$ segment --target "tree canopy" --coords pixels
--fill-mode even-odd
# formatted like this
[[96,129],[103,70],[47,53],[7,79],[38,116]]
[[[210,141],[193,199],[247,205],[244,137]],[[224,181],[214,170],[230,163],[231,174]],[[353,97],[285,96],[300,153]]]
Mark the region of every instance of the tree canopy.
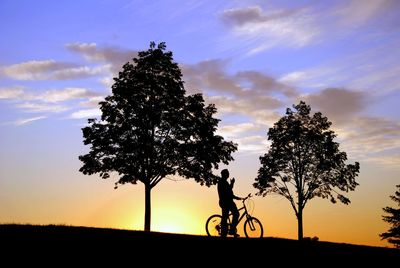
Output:
[[386,232],[380,234],[381,239],[387,239],[388,242],[392,244],[397,248],[400,248],[400,184],[395,186],[399,189],[395,192],[395,195],[391,195],[390,198],[397,204],[397,208],[391,207],[386,206],[388,207],[383,208],[383,211],[387,214],[382,216],[384,221],[390,224],[391,225],[390,229]]
[[156,44],[151,42],[149,50],[138,52],[138,57],[133,59],[133,63],[127,62],[112,85],[112,95],[106,97],[100,104],[102,114],[101,119],[88,119],[89,125],[82,129],[85,145],[91,145],[90,150],[87,154],[78,157],[83,163],[80,171],[88,175],[99,173],[103,179],[109,178],[112,171],[120,176],[115,185],[130,183],[135,185],[138,181],[145,185],[145,230],[150,230],[150,191],[163,179],[168,176],[177,175],[187,178],[192,178],[200,184],[209,186],[216,183],[216,177],[213,172],[221,162],[226,164],[234,158],[230,155],[237,150],[237,145],[232,142],[225,141],[221,136],[215,134],[220,120],[214,117],[217,110],[214,104],[205,104],[202,94],[186,95],[181,71],[177,63],[173,62],[173,55],[171,51],[166,51],[165,43]]
[[339,150],[339,144],[333,140],[336,136],[330,128],[332,123],[318,111],[311,116],[311,107],[301,100],[298,105],[293,105],[294,110],[288,108],[285,115],[268,130],[268,139],[271,143],[268,152],[260,157],[261,166],[258,171],[258,175],[253,186],[259,190],[258,194],[264,196],[268,193],[276,193],[286,198],[290,203],[296,215],[298,222],[298,236],[299,240],[303,238],[303,210],[308,201],[315,197],[328,198],[333,204],[338,200],[345,204],[350,204],[350,199],[342,194],[354,190],[358,184],[355,180],[359,172],[359,163],[346,164],[347,157],[346,153]]

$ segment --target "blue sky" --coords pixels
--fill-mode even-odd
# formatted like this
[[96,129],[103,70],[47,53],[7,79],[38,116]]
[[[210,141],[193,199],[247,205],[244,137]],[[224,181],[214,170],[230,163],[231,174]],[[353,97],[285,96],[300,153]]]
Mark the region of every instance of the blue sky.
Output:
[[[361,161],[361,176],[373,186],[370,170],[381,170],[384,186],[382,201],[375,207],[382,207],[386,198],[399,180],[400,148],[400,128],[398,106],[400,99],[400,27],[399,2],[394,0],[308,1],[90,1],[15,1],[2,0],[0,4],[0,33],[4,40],[0,44],[0,160],[0,178],[3,185],[0,192],[16,187],[20,183],[35,186],[35,180],[24,181],[26,173],[50,183],[54,174],[63,177],[79,177],[76,171],[79,166],[77,156],[86,150],[82,145],[80,129],[85,123],[87,118],[100,115],[97,103],[110,93],[112,81],[124,63],[132,59],[138,51],[148,49],[150,41],[165,42],[182,69],[187,93],[202,92],[209,103],[215,103],[221,120],[219,133],[239,144],[236,160],[230,168],[251,181],[258,168],[258,156],[267,149],[266,132],[283,114],[285,110],[302,99],[312,106],[313,111],[320,111],[330,119],[343,149],[351,161]],[[4,216],[4,221],[13,218]]]

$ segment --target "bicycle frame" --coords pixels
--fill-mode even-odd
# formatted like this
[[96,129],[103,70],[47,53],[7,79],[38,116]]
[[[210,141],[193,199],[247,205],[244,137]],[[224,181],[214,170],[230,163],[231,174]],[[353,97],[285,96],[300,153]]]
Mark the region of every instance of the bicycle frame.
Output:
[[[239,215],[238,219],[238,223],[242,222],[243,218],[246,218],[244,222],[243,229],[244,233],[246,237],[263,237],[263,227],[261,222],[256,218],[251,215],[250,214],[245,203],[246,200],[251,197],[250,193],[246,198],[242,199],[242,206],[238,209]],[[222,218],[221,214],[214,214],[207,218],[206,225],[206,231],[208,236],[221,236],[221,224]],[[227,223],[229,229],[231,227],[232,217],[232,213],[230,212],[227,218]]]
[[[248,213],[247,208],[244,202],[246,202],[244,201],[248,199],[247,198],[243,200],[242,201],[243,206],[239,208],[238,207],[239,215],[239,216],[237,224],[239,225],[239,224],[246,215],[246,219],[247,218],[252,216]],[[228,225],[232,224],[231,223],[231,220],[232,214],[230,211],[228,218]],[[244,212],[241,212],[242,211]]]

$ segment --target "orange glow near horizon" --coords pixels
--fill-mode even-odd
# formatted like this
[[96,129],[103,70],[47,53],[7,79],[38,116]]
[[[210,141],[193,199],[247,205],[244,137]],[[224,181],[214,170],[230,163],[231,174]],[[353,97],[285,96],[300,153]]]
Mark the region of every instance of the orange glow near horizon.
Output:
[[[94,177],[88,178],[81,176],[71,179],[71,188],[61,187],[59,192],[48,191],[26,194],[22,196],[14,195],[15,204],[2,202],[4,209],[0,217],[0,223],[58,224],[104,228],[113,228],[131,230],[144,230],[144,189],[142,184],[134,185],[127,185],[114,190],[112,181],[104,181]],[[379,233],[386,231],[389,226],[381,220],[382,207],[392,204],[388,197],[382,198],[387,193],[376,193],[379,186],[379,180],[372,183],[363,183],[358,190],[351,194],[350,198],[352,202],[349,206],[341,204],[332,204],[327,200],[317,198],[310,201],[304,211],[304,237],[318,237],[320,241],[390,247],[386,241],[380,240]],[[186,180],[177,182],[165,180],[152,190],[151,197],[151,231],[160,232],[205,235],[205,222],[210,215],[220,212],[217,192],[215,186],[209,187],[201,186],[191,180]],[[232,172],[238,180],[235,186],[235,193],[239,196],[245,196],[249,193],[253,193],[254,216],[260,220],[264,227],[264,236],[282,238],[297,239],[297,221],[289,202],[280,196],[272,195],[265,197],[255,196],[248,179],[236,172]],[[243,220],[238,226],[239,235],[243,236]],[[369,176],[375,176],[374,172],[369,172]],[[79,192],[75,189],[84,189]]]
[[[159,184],[157,188],[153,189],[151,193],[151,231],[162,232],[190,234],[205,235],[205,222],[208,216],[219,211],[216,199],[215,188],[203,188],[199,186],[194,182],[188,181],[177,182],[166,181]],[[134,186],[121,187],[116,190],[105,189],[105,191],[111,193],[112,197],[105,198],[105,200],[98,203],[92,213],[81,217],[86,219],[83,224],[95,227],[107,227],[131,230],[144,230],[144,213],[145,215],[143,185],[139,184]],[[101,196],[106,196],[111,194],[105,194]]]
[[[198,218],[195,214],[191,213],[190,210],[181,209],[181,208],[172,209],[169,207],[158,207],[152,212],[151,223],[151,231],[172,233],[191,234],[201,235],[205,233],[202,229],[204,224],[202,222],[203,220]],[[124,229],[143,230],[144,228],[144,212],[141,216],[134,219],[127,219],[130,217],[123,217],[120,224]]]

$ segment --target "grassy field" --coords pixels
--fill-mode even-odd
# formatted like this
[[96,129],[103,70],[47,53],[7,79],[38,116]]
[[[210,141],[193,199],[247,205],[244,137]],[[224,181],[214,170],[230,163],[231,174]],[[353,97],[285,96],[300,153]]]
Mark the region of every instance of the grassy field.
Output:
[[352,261],[388,263],[400,262],[400,250],[392,248],[376,247],[308,240],[301,242],[295,240],[266,237],[261,239],[233,238],[221,238],[192,235],[136,231],[102,228],[80,227],[57,225],[32,225],[4,224],[0,227],[0,240],[3,246],[0,252],[3,260],[17,252],[24,252],[23,257],[28,255],[47,260],[53,258],[66,261],[77,260],[87,260],[99,261],[103,259],[109,261],[113,259],[130,261],[140,258],[152,262],[167,262],[168,266],[175,264],[180,266],[185,258],[189,259],[191,266],[200,267],[196,264],[224,262],[234,264],[277,264],[298,263],[312,266],[322,260],[331,264],[335,262],[341,263]]

